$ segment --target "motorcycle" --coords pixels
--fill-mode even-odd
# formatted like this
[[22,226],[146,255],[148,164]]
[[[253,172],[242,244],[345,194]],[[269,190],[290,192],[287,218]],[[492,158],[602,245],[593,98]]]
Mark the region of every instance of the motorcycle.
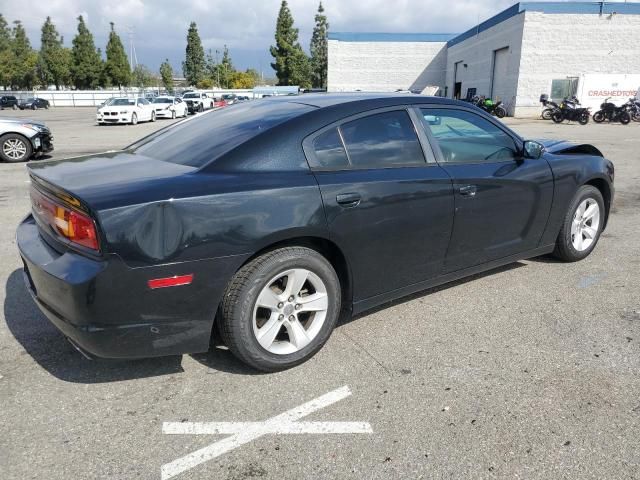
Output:
[[636,98],[630,98],[626,105],[627,105],[627,109],[630,115],[632,120],[636,122],[640,122],[640,101]]
[[600,110],[593,114],[593,120],[597,123],[601,123],[607,120],[610,122],[619,122],[624,125],[628,124],[631,120],[631,116],[628,110],[629,105],[626,104],[619,107],[609,101],[611,97],[609,97],[600,105]]
[[507,113],[501,100],[496,103],[492,102],[494,101],[483,96],[475,96],[472,101],[475,105],[489,113],[499,118],[505,117]]
[[559,105],[553,101],[549,100],[549,96],[546,94],[541,94],[540,101],[544,107],[545,107],[541,113],[542,119],[547,120],[551,120],[552,116],[555,111],[559,110]]
[[554,123],[561,123],[565,120],[572,121],[576,121],[581,125],[585,125],[589,122],[590,116],[590,109],[588,108],[579,107],[580,103],[576,97],[572,96],[571,98],[565,98],[557,110],[553,112],[551,118]]

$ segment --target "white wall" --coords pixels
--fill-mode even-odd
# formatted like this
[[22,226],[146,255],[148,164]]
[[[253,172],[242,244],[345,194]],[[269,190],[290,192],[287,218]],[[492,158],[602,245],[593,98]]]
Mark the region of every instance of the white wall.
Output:
[[[447,63],[446,84],[448,88],[448,97],[452,97],[454,92],[454,72],[456,63],[460,62],[457,71],[457,80],[462,82],[461,96],[465,99],[468,88],[476,88],[479,95],[491,96],[494,51],[507,47],[509,47],[505,98],[500,98],[511,115],[515,107],[520,63],[520,56],[522,45],[522,35],[525,18],[523,14],[519,14],[448,48],[447,55]],[[464,64],[468,64],[465,69]]]
[[[526,116],[540,113],[539,96],[543,93],[551,93],[551,80],[569,77],[580,77],[586,74],[640,74],[640,41],[637,36],[640,31],[640,15],[616,15],[610,18],[608,14],[602,16],[591,14],[545,14],[537,12],[524,12],[525,20],[518,89],[517,116]],[[587,100],[578,95],[582,101]]]
[[330,39],[328,43],[328,90],[333,92],[358,90],[367,91],[395,91],[399,89],[414,89],[421,90],[427,86],[444,86],[444,80],[446,64],[446,42],[349,42]]

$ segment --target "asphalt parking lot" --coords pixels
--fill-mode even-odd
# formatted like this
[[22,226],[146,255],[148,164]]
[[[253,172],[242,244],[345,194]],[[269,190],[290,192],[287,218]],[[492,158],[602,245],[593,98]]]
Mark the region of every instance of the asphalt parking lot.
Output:
[[[218,348],[204,354],[127,362],[85,361],[36,308],[23,285],[20,261],[14,239],[15,227],[29,209],[25,165],[0,164],[0,303],[0,479],[227,479],[445,479],[508,478],[541,479],[640,479],[640,174],[640,125],[557,125],[541,120],[506,120],[526,138],[560,138],[596,144],[616,165],[616,195],[611,220],[594,253],[582,263],[563,264],[546,257],[518,263],[410,297],[341,324],[319,354],[301,367],[275,374],[258,374],[236,361],[228,351]],[[54,133],[53,159],[119,148],[172,121],[126,126],[94,126],[95,109],[58,109],[32,112],[3,111],[2,115],[44,120]],[[299,432],[283,423],[253,424],[227,422],[261,422],[286,412],[309,424]],[[206,432],[191,422],[217,422]]]

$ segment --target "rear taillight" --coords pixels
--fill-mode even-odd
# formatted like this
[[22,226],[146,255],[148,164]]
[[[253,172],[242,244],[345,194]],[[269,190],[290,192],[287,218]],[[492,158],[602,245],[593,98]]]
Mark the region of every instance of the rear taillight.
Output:
[[35,213],[39,220],[49,226],[56,234],[72,243],[95,251],[99,251],[99,245],[95,223],[90,217],[53,200],[38,191],[32,187],[30,191],[34,215]]

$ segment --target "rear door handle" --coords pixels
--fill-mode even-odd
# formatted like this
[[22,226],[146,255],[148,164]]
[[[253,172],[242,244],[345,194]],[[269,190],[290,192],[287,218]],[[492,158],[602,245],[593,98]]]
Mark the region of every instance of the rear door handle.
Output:
[[347,193],[345,194],[341,194],[337,195],[336,200],[338,204],[346,208],[355,207],[360,203],[361,199],[360,194],[356,193]]
[[476,195],[477,191],[477,187],[474,185],[466,185],[459,188],[459,192],[461,196],[469,197],[473,197]]

